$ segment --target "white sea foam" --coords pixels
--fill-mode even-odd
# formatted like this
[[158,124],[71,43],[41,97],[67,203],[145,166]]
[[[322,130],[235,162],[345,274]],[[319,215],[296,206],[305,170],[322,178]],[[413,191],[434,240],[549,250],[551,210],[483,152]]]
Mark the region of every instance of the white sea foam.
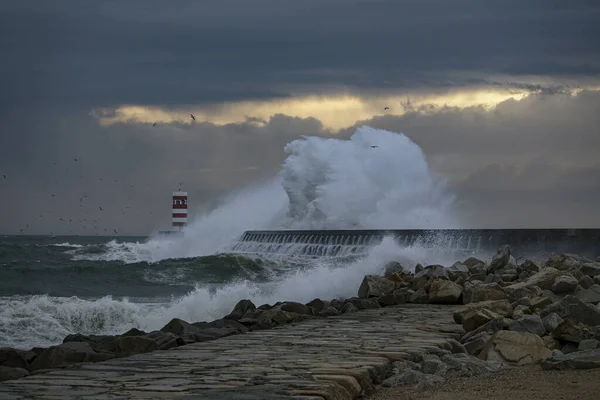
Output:
[[[457,228],[459,224],[452,211],[453,198],[445,191],[444,182],[433,175],[420,148],[404,135],[362,126],[348,140],[307,137],[289,143],[284,150],[288,155],[279,174],[268,181],[253,184],[230,194],[218,208],[197,218],[185,228],[182,236],[157,236],[143,243],[107,242],[103,252],[90,252],[80,249],[72,253],[74,258],[99,261],[154,262],[170,258],[182,258],[215,254],[235,242],[245,230],[293,228],[304,229]],[[315,262],[310,269],[294,270],[267,283],[244,281],[227,283],[214,291],[200,284],[189,294],[170,300],[122,300],[106,297],[96,300],[40,296],[0,299],[0,345],[22,347],[56,344],[68,333],[101,334],[121,333],[133,327],[149,330],[158,329],[175,317],[194,322],[219,318],[229,313],[238,300],[246,298],[260,304],[287,300],[305,302],[317,298],[354,297],[364,275],[381,272],[386,262],[394,260],[412,268],[416,262],[452,264],[453,259],[436,258],[430,252],[418,247],[399,247],[392,239],[386,239],[365,257],[344,265],[325,259]]]
[[451,259],[437,258],[421,247],[401,248],[391,239],[385,239],[381,244],[375,247],[367,257],[345,265],[325,263],[317,264],[311,269],[294,271],[274,281],[260,284],[248,281],[233,282],[214,290],[200,285],[186,295],[172,299],[116,299],[108,296],[95,300],[86,300],[75,297],[61,298],[46,296],[29,296],[0,298],[0,345],[25,349],[35,346],[48,346],[60,343],[65,336],[72,333],[95,334],[120,334],[134,327],[149,331],[161,328],[173,318],[180,318],[190,322],[208,321],[220,318],[229,313],[240,299],[250,299],[257,305],[285,300],[307,302],[315,298],[330,299],[356,296],[358,288],[364,275],[381,273],[388,261],[399,261],[408,268],[414,268],[415,262],[432,263],[450,263]]
[[169,258],[181,258],[209,255],[231,246],[246,230],[291,229],[411,229],[456,228],[461,227],[453,212],[453,196],[447,192],[444,180],[437,179],[430,170],[422,150],[405,135],[362,126],[348,140],[307,136],[289,143],[285,148],[287,156],[280,172],[272,179],[245,187],[230,194],[219,207],[197,218],[186,227],[181,236],[156,236],[143,243],[126,243],[108,242],[104,254],[77,253],[77,259],[82,259],[132,262],[143,261],[154,262]]

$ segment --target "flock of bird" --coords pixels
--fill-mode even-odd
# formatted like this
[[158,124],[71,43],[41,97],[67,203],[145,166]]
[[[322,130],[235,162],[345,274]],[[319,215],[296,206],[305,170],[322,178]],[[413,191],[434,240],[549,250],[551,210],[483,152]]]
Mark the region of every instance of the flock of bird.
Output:
[[[67,225],[60,229],[60,234],[68,233],[73,235],[77,235],[77,231],[94,234],[97,236],[101,234],[112,234],[119,235],[119,231],[113,227],[102,227],[111,224],[102,222],[105,211],[103,205],[89,201],[90,195],[85,193],[81,193],[78,204],[81,209],[83,218],[75,218],[72,214],[71,216],[59,215],[52,208],[48,209],[48,203],[45,210],[42,205],[41,212],[35,218],[46,225],[53,222]],[[122,219],[132,214],[131,205],[122,205],[117,211],[121,212],[120,222],[127,222]],[[19,229],[19,233],[31,233],[35,231],[34,223],[31,221]],[[70,196],[64,198],[63,204],[72,207],[76,206],[72,201],[77,201]],[[46,193],[51,198],[61,198],[55,193]],[[123,184],[117,179],[113,179],[111,184]],[[1,176],[4,180],[10,179],[5,172]],[[73,163],[80,163],[80,158],[73,158]],[[178,181],[179,191],[184,183],[183,181]],[[100,177],[100,181],[108,182],[110,180]],[[134,214],[139,216],[143,215],[139,211]],[[134,188],[136,184],[131,184],[128,188]],[[55,231],[50,231],[51,236],[55,235]],[[70,170],[67,166],[64,171]],[[55,161],[53,165],[59,165]],[[128,196],[128,200],[131,200],[131,196]],[[152,211],[147,215],[153,215]],[[60,183],[55,180],[55,184]],[[146,189],[150,186],[146,184]],[[83,175],[78,177],[82,179]]]
[[[76,222],[82,223],[81,228],[86,229],[89,223],[94,223],[93,227],[96,235],[100,235],[98,224],[100,223],[99,219],[93,219],[84,218],[76,220]],[[38,215],[38,219],[42,219],[48,217],[52,217],[53,211],[47,211],[45,215],[44,213]],[[57,219],[63,223],[72,224],[74,219],[61,217]],[[84,194],[79,200],[79,207],[85,207],[84,200],[90,196]],[[26,229],[30,228],[30,224],[26,224],[25,228],[20,229],[21,234]],[[190,113],[190,118],[194,121],[196,121],[196,117]],[[68,228],[69,233],[75,233],[74,228]],[[98,210],[103,213],[104,209],[98,204]],[[113,228],[112,231],[118,235],[118,230]],[[3,179],[8,179],[6,174],[2,174]],[[79,162],[79,158],[74,158],[73,162]],[[181,187],[183,184],[183,180],[177,183]],[[154,122],[151,126],[156,127],[158,123]],[[121,210],[122,215],[126,215],[126,211]],[[108,228],[103,228],[103,232],[108,232]],[[113,183],[119,183],[119,180],[114,179]],[[125,206],[124,210],[132,208],[129,206]],[[89,212],[85,211],[83,215],[89,215]],[[371,148],[377,148],[378,146],[371,145]],[[384,110],[389,110],[389,107],[384,107]],[[132,183],[131,188],[136,187]],[[51,194],[51,197],[55,197],[55,194]],[[139,216],[142,214],[138,213],[135,215]],[[100,178],[101,182],[105,178]],[[131,200],[130,195],[127,199]],[[149,215],[154,214],[151,211]],[[49,234],[54,235],[52,231]],[[54,166],[58,163],[54,162]],[[68,171],[68,168],[64,170]]]

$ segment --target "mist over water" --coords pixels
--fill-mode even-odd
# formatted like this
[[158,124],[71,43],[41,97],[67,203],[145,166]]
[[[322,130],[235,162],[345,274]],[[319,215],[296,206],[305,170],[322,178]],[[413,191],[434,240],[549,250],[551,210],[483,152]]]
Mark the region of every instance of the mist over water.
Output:
[[[77,269],[84,263],[91,268],[105,268],[106,274],[115,274],[114,268],[132,268],[123,285],[131,285],[131,294],[118,299],[107,284],[104,295],[91,298],[79,295],[56,297],[43,292],[0,297],[0,344],[24,348],[59,343],[66,334],[77,332],[88,334],[119,334],[133,327],[148,330],[159,329],[174,317],[192,322],[212,320],[228,314],[236,303],[243,298],[251,299],[257,305],[287,300],[307,302],[315,298],[329,299],[355,296],[363,275],[382,272],[387,261],[399,261],[411,269],[417,263],[452,263],[457,260],[444,259],[421,248],[401,248],[391,239],[386,239],[364,256],[349,261],[332,259],[296,260],[283,258],[268,261],[240,256],[236,259],[214,255],[226,253],[246,230],[308,229],[393,229],[456,228],[461,227],[452,210],[453,196],[446,191],[445,182],[433,175],[420,148],[405,135],[361,126],[349,140],[306,137],[290,142],[284,150],[287,155],[280,172],[270,180],[254,184],[231,193],[219,207],[193,221],[185,228],[182,236],[155,236],[145,241],[127,242],[114,240],[100,245],[57,243],[56,247]],[[152,284],[160,285],[159,296],[149,296],[146,290]],[[175,287],[189,287],[184,294]]]

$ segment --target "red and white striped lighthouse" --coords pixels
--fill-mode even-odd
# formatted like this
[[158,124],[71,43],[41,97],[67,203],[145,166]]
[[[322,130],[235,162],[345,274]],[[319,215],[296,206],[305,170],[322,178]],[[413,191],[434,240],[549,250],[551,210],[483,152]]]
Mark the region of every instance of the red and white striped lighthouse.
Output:
[[172,227],[179,229],[187,225],[187,212],[188,192],[173,192],[172,201]]

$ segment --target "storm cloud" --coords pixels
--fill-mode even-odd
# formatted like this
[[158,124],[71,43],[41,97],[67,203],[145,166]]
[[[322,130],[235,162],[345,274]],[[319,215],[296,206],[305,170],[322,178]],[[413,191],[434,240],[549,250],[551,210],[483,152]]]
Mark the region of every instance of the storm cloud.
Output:
[[[187,0],[168,2],[139,0],[83,2],[70,0],[52,2],[26,0],[0,4],[0,152],[0,232],[105,234],[115,229],[124,234],[144,234],[169,225],[170,193],[182,180],[198,208],[211,208],[229,191],[275,174],[284,158],[283,145],[303,135],[347,137],[362,124],[406,134],[422,148],[435,172],[447,178],[458,199],[458,211],[469,226],[599,226],[600,167],[596,152],[600,147],[600,41],[600,3],[589,1],[460,1],[310,0],[292,2],[275,0],[202,2]],[[135,118],[102,125],[97,113],[101,108],[112,114],[122,106],[156,107],[166,113],[187,113],[196,107],[221,107],[242,102],[249,104],[240,111],[247,119],[206,120],[191,124],[173,118],[156,126]],[[259,102],[290,101],[307,96],[338,96],[349,95],[377,105],[338,125],[342,111],[302,112],[301,104],[271,112],[257,111]],[[460,98],[474,88],[513,90],[524,95],[516,98],[497,97],[492,108],[470,104],[444,106],[443,101],[400,110],[399,101],[414,93]],[[390,114],[380,113],[384,101],[397,97]],[[66,225],[61,219],[77,221],[77,225]]]

